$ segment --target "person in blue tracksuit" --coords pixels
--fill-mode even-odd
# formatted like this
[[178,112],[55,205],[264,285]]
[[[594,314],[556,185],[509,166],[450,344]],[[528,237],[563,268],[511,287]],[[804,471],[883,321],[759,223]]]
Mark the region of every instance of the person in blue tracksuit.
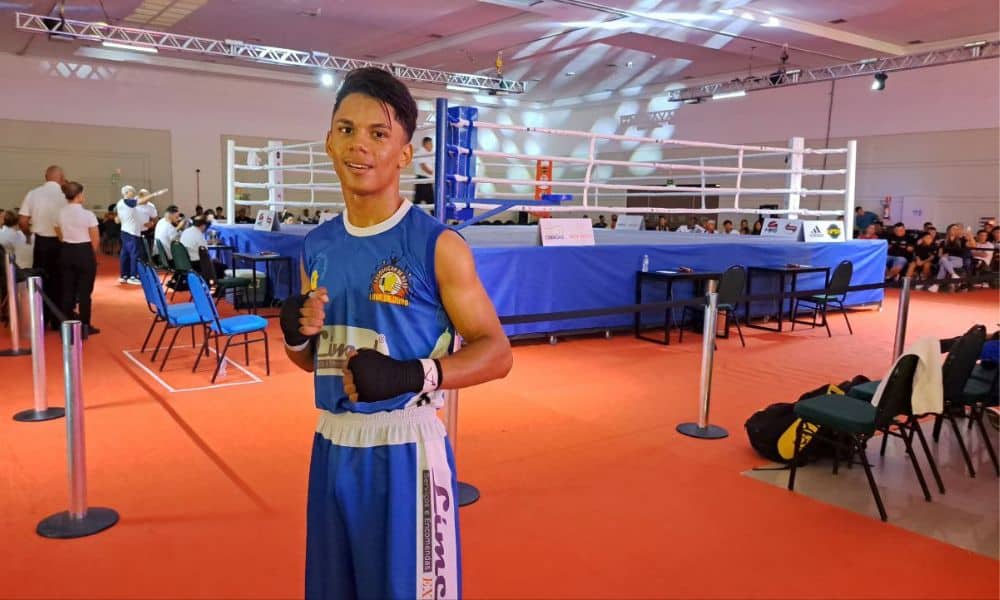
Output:
[[[295,364],[314,375],[315,403],[320,412],[310,467],[307,516],[306,597],[312,599],[436,599],[462,596],[455,468],[451,447],[435,411],[443,405],[444,390],[463,388],[506,376],[512,364],[510,345],[475,270],[472,254],[462,238],[400,196],[399,177],[411,165],[417,106],[406,87],[385,70],[366,68],[350,72],[338,93],[325,147],[342,184],[346,208],[340,216],[318,226],[305,238],[302,259],[303,294],[285,301],[280,318],[288,355]],[[456,333],[464,338],[462,350],[452,353]]]

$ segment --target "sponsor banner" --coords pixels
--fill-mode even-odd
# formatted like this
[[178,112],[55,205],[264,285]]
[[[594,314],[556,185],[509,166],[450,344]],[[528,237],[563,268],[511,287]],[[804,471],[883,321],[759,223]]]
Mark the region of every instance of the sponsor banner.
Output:
[[806,242],[845,242],[844,225],[843,221],[804,221],[804,238]]
[[796,219],[796,220],[772,218],[766,218],[764,222],[761,236],[774,237],[796,241],[802,241],[804,221]]

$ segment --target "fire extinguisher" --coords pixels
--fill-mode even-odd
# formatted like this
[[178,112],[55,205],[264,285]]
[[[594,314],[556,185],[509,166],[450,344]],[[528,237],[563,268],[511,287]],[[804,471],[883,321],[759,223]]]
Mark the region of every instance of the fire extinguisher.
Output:
[[882,216],[883,220],[889,220],[891,215],[890,211],[890,207],[892,202],[892,196],[886,196],[882,201]]

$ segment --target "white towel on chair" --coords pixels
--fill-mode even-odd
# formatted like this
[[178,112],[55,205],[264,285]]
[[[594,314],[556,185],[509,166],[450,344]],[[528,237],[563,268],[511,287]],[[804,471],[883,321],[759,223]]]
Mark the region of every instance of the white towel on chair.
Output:
[[[942,363],[939,340],[929,337],[919,339],[900,356],[915,355],[919,358],[913,380],[911,402],[913,414],[937,414],[943,412],[943,388]],[[872,399],[872,404],[878,406],[880,400],[891,373],[895,366],[895,362],[882,379]]]

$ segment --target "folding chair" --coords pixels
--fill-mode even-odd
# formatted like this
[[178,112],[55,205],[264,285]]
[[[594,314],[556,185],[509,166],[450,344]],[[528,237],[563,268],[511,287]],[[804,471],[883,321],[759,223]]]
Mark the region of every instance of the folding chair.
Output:
[[199,247],[199,267],[202,275],[205,280],[214,291],[215,304],[217,305],[219,301],[225,294],[226,290],[233,290],[234,294],[233,303],[234,307],[237,305],[235,295],[237,291],[242,290],[244,295],[244,299],[248,298],[247,291],[251,284],[251,280],[247,278],[235,277],[225,277],[219,278],[216,273],[215,265],[206,247]]
[[174,284],[171,300],[178,290],[181,285],[186,282],[188,273],[194,270],[186,247],[180,241],[175,241],[171,243],[171,255],[173,260],[174,270],[174,275],[172,280]]
[[[906,424],[895,420],[898,415],[913,416],[910,404],[913,378],[919,358],[913,354],[901,357],[890,374],[878,407],[867,402],[843,395],[826,395],[805,399],[795,404],[794,412],[800,419],[797,429],[787,488],[793,491],[797,469],[798,457],[804,432],[832,444],[837,448],[849,449],[849,461],[857,455],[864,469],[882,521],[887,521],[887,515],[865,452],[867,444],[876,431],[882,431],[884,435],[893,435],[903,439],[910,460],[926,500],[931,501],[930,493],[912,447],[912,434],[907,433]],[[833,471],[836,475],[839,464],[839,454],[835,454]],[[894,425],[898,428],[897,433],[890,430]]]
[[[736,264],[727,269],[720,278],[717,290],[717,310],[725,313],[724,337],[728,337],[731,317],[736,326],[742,346],[746,347],[739,321],[739,313],[735,299],[743,295],[745,290],[747,274],[745,268]],[[679,341],[682,342],[689,311],[693,314],[699,307],[683,306],[680,328]]]
[[822,323],[828,332],[828,337],[833,337],[827,319],[827,308],[829,304],[836,304],[842,312],[850,334],[853,335],[853,330],[849,321],[844,303],[853,273],[853,266],[850,261],[844,260],[835,268],[828,285],[824,293],[801,298],[796,298],[794,302],[791,320],[792,324],[791,328],[794,332],[797,317],[797,313],[800,303],[811,305],[813,309],[813,327],[816,327],[817,313],[822,315]]
[[160,371],[162,371],[180,330],[186,327],[191,327],[192,341],[192,347],[196,346],[194,326],[203,324],[193,303],[168,304],[159,280],[151,267],[141,260],[138,265],[140,279],[147,303],[154,316],[154,318],[146,335],[140,352],[144,352],[154,330],[157,324],[164,323],[165,327],[161,333],[152,356],[152,361],[155,362],[165,336],[168,330],[172,328],[176,330],[161,364]]
[[[187,277],[188,285],[197,311],[206,328],[206,334],[204,344],[192,370],[196,372],[203,352],[207,353],[209,338],[215,338],[217,357],[216,366],[210,382],[215,382],[230,346],[244,346],[245,362],[249,367],[249,344],[263,341],[265,352],[266,372],[269,376],[269,350],[266,319],[256,315],[240,315],[224,319],[220,317],[215,303],[212,299],[208,285],[202,276],[194,272],[188,272]],[[218,340],[220,336],[226,336],[226,342],[221,352],[218,351]],[[243,335],[243,341],[233,343],[233,337]],[[260,338],[252,339],[248,336],[252,333],[261,333]]]

